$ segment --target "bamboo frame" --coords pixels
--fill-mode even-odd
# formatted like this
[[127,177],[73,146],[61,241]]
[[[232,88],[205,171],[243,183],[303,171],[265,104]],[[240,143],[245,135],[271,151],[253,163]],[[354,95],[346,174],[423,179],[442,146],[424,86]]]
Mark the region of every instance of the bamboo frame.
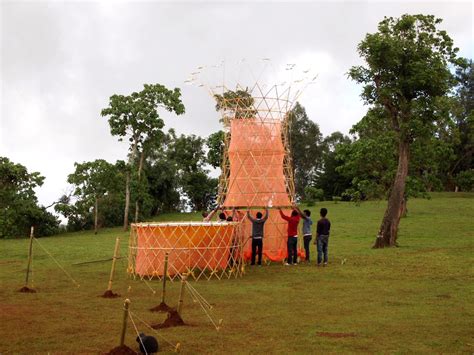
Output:
[[[264,92],[259,84],[256,82],[249,92],[255,103],[249,107],[244,107],[242,98],[235,98],[229,99],[223,98],[221,102],[221,120],[224,126],[224,149],[219,180],[218,195],[217,204],[222,206],[227,198],[227,194],[233,184],[230,180],[230,169],[229,148],[231,143],[232,135],[230,127],[233,120],[244,120],[248,118],[253,118],[263,125],[279,125],[281,129],[282,142],[285,152],[283,164],[283,174],[285,178],[285,185],[290,201],[290,205],[274,206],[276,207],[289,208],[295,200],[295,189],[293,171],[293,165],[290,152],[289,128],[291,123],[289,112],[293,108],[293,103],[290,99],[291,87],[279,93],[276,85]],[[230,206],[239,209],[245,209],[252,206]],[[245,90],[238,85],[237,90]]]
[[107,291],[111,291],[112,289],[112,285],[115,271],[116,261],[118,257],[118,251],[120,243],[120,238],[118,237],[117,236],[116,240],[112,262],[110,274],[108,284]]
[[29,276],[31,271],[32,255],[33,250],[34,230],[34,226],[32,226],[30,230],[29,247],[28,258],[28,262],[26,271],[25,284],[25,288],[28,288],[29,282]]

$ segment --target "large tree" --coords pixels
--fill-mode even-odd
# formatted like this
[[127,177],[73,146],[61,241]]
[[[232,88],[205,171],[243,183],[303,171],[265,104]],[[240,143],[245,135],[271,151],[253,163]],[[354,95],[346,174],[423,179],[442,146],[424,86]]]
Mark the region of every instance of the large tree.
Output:
[[458,105],[454,115],[456,130],[458,137],[455,147],[455,154],[456,158],[451,167],[449,174],[450,177],[467,172],[473,169],[474,165],[474,63],[470,59],[469,64],[466,68],[459,68],[456,72],[456,77],[458,84],[455,92]]
[[321,171],[322,166],[323,140],[318,124],[309,119],[303,106],[298,101],[290,112],[290,128],[289,132],[290,138],[290,149],[294,172],[295,186],[296,193],[299,198],[304,199],[304,189],[308,186],[314,186],[318,175]]
[[325,199],[330,199],[334,197],[340,197],[345,190],[351,186],[351,179],[342,174],[338,169],[343,163],[338,154],[341,149],[346,146],[351,144],[350,138],[337,131],[324,138],[323,142],[322,165],[322,173],[318,174],[316,181],[316,187],[323,190]]
[[99,203],[107,196],[115,192],[120,185],[121,181],[119,173],[116,168],[116,166],[102,159],[98,159],[94,161],[81,163],[75,163],[75,171],[68,176],[68,183],[69,183],[75,186],[74,195],[86,205],[92,206],[94,213],[94,231],[96,235],[98,231]]
[[206,168],[206,156],[204,150],[205,139],[192,135],[187,136],[183,135],[177,136],[172,135],[172,139],[168,146],[168,159],[175,163],[176,171],[180,186],[187,198],[190,206],[193,210],[207,210],[215,203],[217,191],[217,179],[210,177],[209,172]]
[[39,206],[34,189],[43,185],[44,177],[38,172],[28,172],[28,169],[23,165],[14,163],[5,157],[0,157],[0,238],[24,236],[27,236],[31,226],[35,226],[35,236],[50,235],[58,232],[59,221],[43,207]]
[[366,35],[365,39],[358,45],[358,52],[365,61],[367,66],[358,66],[350,68],[349,75],[355,81],[364,85],[362,96],[366,104],[382,106],[388,114],[384,116],[384,124],[395,134],[398,147],[398,165],[389,196],[388,204],[374,246],[380,248],[397,245],[397,236],[399,221],[404,209],[406,185],[411,144],[419,137],[430,133],[435,118],[434,111],[435,102],[441,97],[445,96],[455,84],[454,76],[450,71],[449,64],[462,65],[463,61],[456,57],[458,49],[453,47],[453,42],[446,32],[437,28],[442,20],[430,15],[406,15],[397,19],[389,17],[379,23],[378,32]]
[[[160,84],[145,84],[143,90],[139,92],[134,92],[128,96],[124,95],[114,95],[110,97],[109,106],[101,111],[101,116],[107,116],[112,135],[121,137],[118,139],[121,140],[127,136],[130,144],[129,166],[136,166],[138,185],[140,185],[141,176],[147,149],[158,141],[163,138],[164,134],[162,130],[164,123],[158,112],[160,108],[179,115],[185,113],[185,108],[181,100],[181,93],[179,87],[171,90]],[[130,174],[127,170],[126,196],[124,216],[124,230],[128,229],[128,222],[130,195]],[[135,221],[137,221],[139,213],[139,204],[138,199],[135,202]]]

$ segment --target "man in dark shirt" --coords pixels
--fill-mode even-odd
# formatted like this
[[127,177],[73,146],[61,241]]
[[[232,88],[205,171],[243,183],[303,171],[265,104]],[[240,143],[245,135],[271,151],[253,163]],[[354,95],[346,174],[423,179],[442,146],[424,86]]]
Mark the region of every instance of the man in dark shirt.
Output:
[[324,262],[323,266],[327,266],[328,260],[328,240],[330,232],[331,222],[326,218],[327,212],[328,212],[326,208],[321,208],[320,213],[321,219],[317,223],[316,239],[317,243],[317,250],[318,254],[317,258],[318,266],[320,266],[324,255]]
[[257,211],[256,219],[251,216],[249,211],[247,211],[247,216],[252,223],[252,246],[251,265],[255,265],[255,260],[258,248],[258,265],[261,265],[262,257],[263,246],[264,228],[265,223],[268,218],[269,214],[268,208],[266,208],[266,212],[264,217],[262,219],[262,213]]

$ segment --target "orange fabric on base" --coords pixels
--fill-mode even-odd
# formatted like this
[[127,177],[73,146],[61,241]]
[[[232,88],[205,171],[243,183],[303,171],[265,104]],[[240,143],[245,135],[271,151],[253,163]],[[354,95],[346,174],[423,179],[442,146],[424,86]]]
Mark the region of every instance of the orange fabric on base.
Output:
[[160,224],[140,225],[136,226],[137,240],[137,251],[135,265],[135,272],[141,275],[163,276],[165,253],[169,252],[168,274],[173,275],[190,271],[196,268],[213,270],[217,268],[225,268],[228,262],[234,228],[234,224],[214,223],[200,223],[180,224],[175,223],[171,224]]

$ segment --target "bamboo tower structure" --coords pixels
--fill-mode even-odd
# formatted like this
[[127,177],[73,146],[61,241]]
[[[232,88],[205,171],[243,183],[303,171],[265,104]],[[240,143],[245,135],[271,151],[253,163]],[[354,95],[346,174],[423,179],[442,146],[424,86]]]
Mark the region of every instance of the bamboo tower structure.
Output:
[[[219,182],[218,205],[227,210],[240,210],[242,237],[243,241],[251,235],[251,222],[243,217],[247,211],[258,209],[263,213],[262,209],[269,208],[269,218],[264,226],[263,255],[267,261],[283,261],[287,256],[287,222],[282,219],[277,209],[280,208],[287,216],[291,213],[295,198],[295,190],[290,145],[289,128],[291,124],[291,111],[294,104],[308,86],[316,81],[317,75],[311,74],[311,69],[296,70],[296,64],[288,63],[280,70],[268,75],[270,60],[264,57],[262,72],[256,77],[252,75],[250,87],[237,82],[234,89],[230,89],[225,83],[210,92],[217,103],[216,108],[220,113],[225,135],[223,156]],[[287,74],[283,82],[276,84],[267,84],[268,80],[279,78],[278,72]],[[247,243],[243,248],[243,257],[248,260],[251,256],[251,244]]]
[[[236,95],[215,95],[224,125],[225,135],[225,145],[219,183],[218,205],[227,210],[237,209],[242,217],[248,210],[269,208],[269,218],[266,223],[263,250],[264,259],[271,261],[281,261],[286,258],[287,222],[282,219],[277,208],[282,208],[287,216],[291,211],[295,192],[288,131],[290,120],[289,112],[293,104],[288,97],[292,89],[288,88],[279,94],[277,85],[264,92],[257,82],[251,92],[248,88],[235,90]],[[251,222],[243,217],[241,230],[244,234],[243,239],[251,235]],[[243,250],[245,260],[251,258],[251,246],[249,242]]]
[[[248,241],[251,234],[251,223],[246,216],[247,210],[255,216],[256,210],[269,209],[269,217],[265,225],[263,248],[264,260],[279,262],[287,258],[287,222],[280,217],[278,207],[289,216],[295,199],[295,190],[290,150],[289,129],[292,107],[307,85],[313,83],[316,77],[308,81],[309,70],[304,71],[307,77],[270,85],[254,80],[252,86],[243,86],[237,82],[231,89],[224,83],[218,86],[205,85],[203,78],[199,78],[206,67],[200,66],[185,83],[207,88],[216,104],[224,130],[224,145],[218,191],[217,205],[226,212],[236,211],[232,222],[192,222],[142,223],[132,224],[129,246],[129,261],[128,272],[142,279],[162,278],[179,279],[184,274],[193,279],[227,278],[243,276],[244,272],[244,261],[251,258],[251,245]],[[169,254],[168,275],[162,275],[166,252]],[[291,74],[296,64],[287,64],[283,71]],[[224,67],[222,63],[214,68]],[[266,57],[263,62],[269,64]]]

